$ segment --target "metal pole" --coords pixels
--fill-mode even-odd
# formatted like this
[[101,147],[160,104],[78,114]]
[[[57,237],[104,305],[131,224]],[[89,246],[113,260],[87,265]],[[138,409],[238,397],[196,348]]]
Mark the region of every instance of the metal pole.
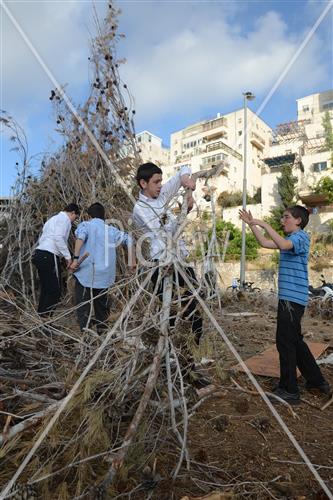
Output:
[[[243,163],[243,192],[242,207],[244,211],[246,209],[247,181],[247,97],[248,96],[244,95],[244,125],[243,140],[244,144]],[[245,268],[246,246],[246,225],[244,221],[242,221],[242,240],[241,251],[240,274],[240,286],[241,290],[244,286],[245,278]]]

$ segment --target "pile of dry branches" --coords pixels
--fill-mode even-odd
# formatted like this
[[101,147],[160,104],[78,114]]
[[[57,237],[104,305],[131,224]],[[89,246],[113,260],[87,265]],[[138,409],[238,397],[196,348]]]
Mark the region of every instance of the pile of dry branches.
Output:
[[[111,4],[102,26],[96,18],[98,35],[92,42],[91,64],[93,75],[90,95],[85,104],[75,109],[62,88],[52,89],[50,97],[54,108],[58,132],[63,136],[63,143],[57,154],[42,158],[39,176],[32,172],[25,133],[13,118],[3,113],[1,120],[20,156],[14,201],[9,216],[2,221],[1,279],[0,352],[0,483],[3,495],[15,498],[114,498],[124,482],[126,491],[152,488],[159,480],[154,464],[154,457],[161,448],[170,448],[169,475],[176,478],[182,465],[191,466],[186,442],[189,415],[200,403],[201,393],[193,388],[191,377],[192,356],[191,349],[184,341],[187,326],[177,322],[177,335],[169,335],[169,319],[172,302],[179,314],[181,307],[180,290],[172,295],[171,270],[167,271],[162,309],[155,292],[148,287],[153,269],[143,270],[134,276],[126,275],[125,261],[121,253],[118,264],[118,281],[110,292],[112,307],[108,333],[102,338],[92,329],[82,335],[75,323],[75,309],[72,305],[69,291],[51,319],[42,321],[36,313],[36,276],[30,259],[44,221],[71,201],[85,207],[97,200],[105,205],[108,215],[121,221],[125,230],[131,229],[128,222],[132,207],[128,192],[132,192],[133,173],[141,158],[135,143],[133,103],[126,85],[121,82],[116,54],[118,13]],[[178,218],[181,227],[184,216],[183,212]],[[129,479],[128,470],[135,471]]]

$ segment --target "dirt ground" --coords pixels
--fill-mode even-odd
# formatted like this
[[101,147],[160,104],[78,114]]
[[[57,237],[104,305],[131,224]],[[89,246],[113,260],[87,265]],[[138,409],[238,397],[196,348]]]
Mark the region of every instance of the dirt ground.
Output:
[[[190,420],[188,445],[193,469],[190,474],[183,474],[174,484],[162,480],[155,491],[150,491],[149,499],[180,499],[186,495],[195,498],[217,491],[231,494],[219,498],[288,499],[323,499],[327,497],[295,448],[260,396],[241,391],[232,381],[231,376],[244,390],[255,391],[247,376],[239,372],[231,373],[227,369],[235,364],[234,356],[229,352],[220,336],[213,332],[207,323],[207,334],[199,353],[215,359],[215,365],[209,369],[210,376],[223,387],[226,395],[207,400]],[[306,392],[302,386],[304,382],[300,379],[302,404],[293,407],[294,415],[284,405],[276,405],[278,412],[332,493],[333,497],[333,404],[321,412],[321,407],[330,399],[326,395]],[[222,305],[222,310],[214,311],[219,323],[243,359],[247,358],[264,350],[274,343],[276,315],[276,305],[274,300],[263,303],[259,300],[232,301]],[[306,340],[330,343],[327,354],[333,351],[333,334],[332,321],[306,315],[303,321],[303,332]],[[259,316],[247,317],[237,317],[224,316],[224,312],[236,312],[240,311],[256,312]],[[333,386],[333,365],[321,365],[324,376]],[[277,379],[257,377],[258,382],[269,392]],[[163,476],[163,457],[160,457],[161,476]]]

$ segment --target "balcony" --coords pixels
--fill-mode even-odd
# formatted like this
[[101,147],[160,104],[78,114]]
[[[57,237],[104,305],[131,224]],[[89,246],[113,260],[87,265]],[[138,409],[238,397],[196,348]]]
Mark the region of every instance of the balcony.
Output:
[[241,161],[243,159],[242,155],[229,146],[223,142],[222,141],[218,141],[211,144],[207,145],[206,150],[207,153],[211,151],[219,150],[220,149],[228,153]]
[[257,134],[254,132],[252,132],[251,135],[250,140],[251,144],[261,151],[263,151],[265,146],[265,140]]
[[[183,138],[187,138],[207,131],[218,128],[219,127],[227,127],[227,122],[226,118],[222,117],[214,119],[213,119],[201,124],[195,125],[186,129],[182,132],[182,136]],[[212,134],[208,134],[209,137]]]
[[299,196],[302,202],[308,207],[316,207],[329,205],[328,197],[324,194],[316,193],[314,193],[310,191],[304,191],[299,193]]

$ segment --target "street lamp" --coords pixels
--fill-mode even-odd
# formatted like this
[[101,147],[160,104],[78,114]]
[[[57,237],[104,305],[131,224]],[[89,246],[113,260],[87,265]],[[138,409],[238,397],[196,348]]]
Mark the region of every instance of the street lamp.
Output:
[[[243,165],[243,186],[242,207],[244,211],[246,209],[247,187],[247,125],[247,101],[255,100],[255,96],[250,92],[243,93],[244,99],[244,119],[243,140],[244,144]],[[244,221],[242,221],[242,241],[241,252],[240,275],[240,289],[244,288],[245,278],[245,267],[246,245],[246,225]]]

